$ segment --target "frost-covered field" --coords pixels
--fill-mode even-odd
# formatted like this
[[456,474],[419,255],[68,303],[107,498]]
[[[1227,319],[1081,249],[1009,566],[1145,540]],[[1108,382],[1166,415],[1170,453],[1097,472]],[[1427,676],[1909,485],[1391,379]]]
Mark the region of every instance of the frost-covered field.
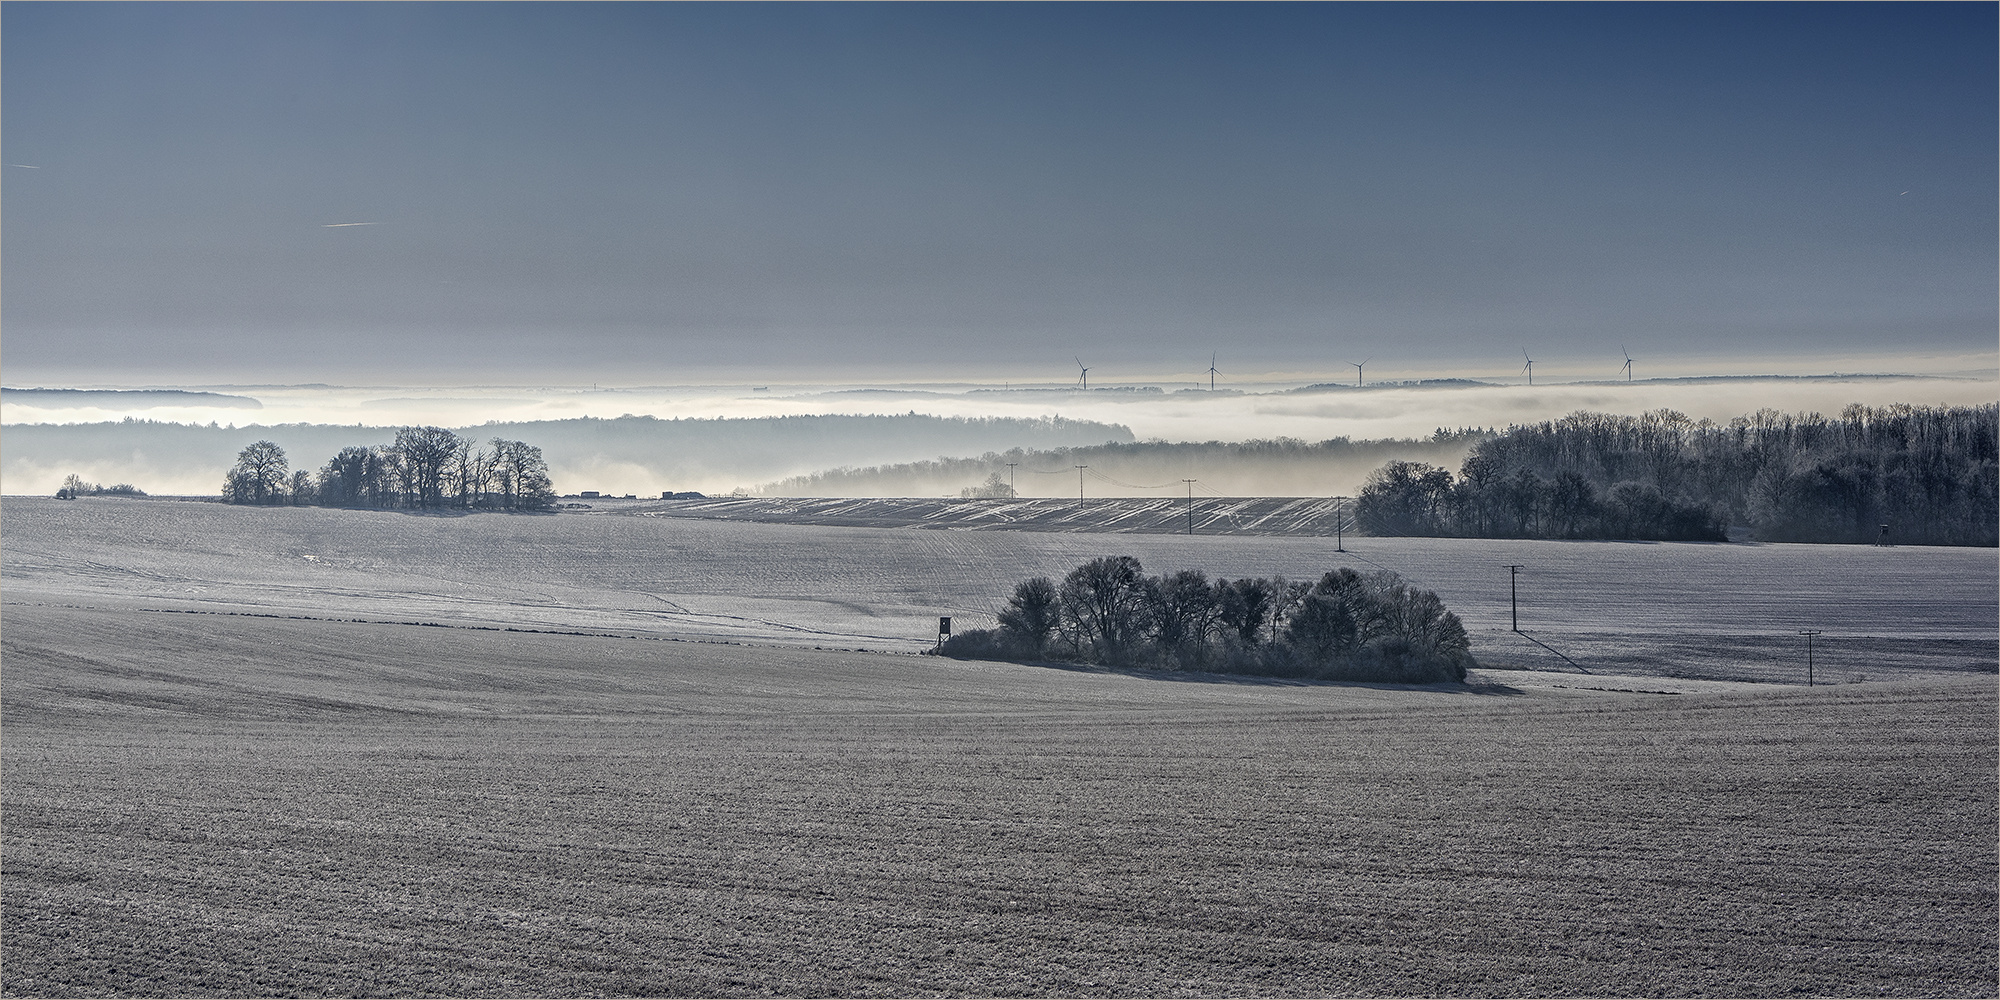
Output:
[[[1504,659],[1505,562],[1526,563],[1524,624],[1595,672],[1479,671],[1471,685],[1425,689],[1074,670],[855,651],[912,648],[942,614],[992,607],[1015,579],[1116,550],[1153,567],[1304,576],[1344,560],[1319,540],[850,529],[591,515],[436,517],[165,502],[8,500],[4,511],[0,779],[0,994],[61,995],[1745,995],[1994,996],[1998,978],[1995,682],[1959,662],[1993,654],[1992,552],[1360,540],[1345,562],[1392,567],[1440,591],[1474,623],[1483,657]],[[1827,668],[1841,683],[1818,689],[1708,678],[1792,679],[1753,654],[1807,622],[1828,627]],[[1866,612],[1883,637],[1875,655],[1819,617]],[[1610,661],[1619,642],[1654,659]]]
[[1735,680],[1804,681],[1803,627],[1824,630],[1814,652],[1818,679],[1835,682],[1995,669],[2000,620],[1994,551],[1947,548],[1349,538],[1342,554],[1333,539],[914,530],[761,524],[621,514],[618,507],[546,516],[435,516],[306,508],[248,509],[194,502],[7,499],[0,567],[9,602],[141,598],[162,609],[226,611],[565,630],[608,630],[655,636],[910,651],[933,641],[937,616],[952,615],[958,628],[988,626],[1015,581],[1037,574],[1059,575],[1095,555],[1132,554],[1152,572],[1197,567],[1217,576],[1281,574],[1304,580],[1339,565],[1392,570],[1442,595],[1473,632],[1476,655],[1493,665],[1572,669],[1570,661],[1509,631],[1507,564],[1520,564],[1521,628],[1586,671]]
[[302,620],[143,613],[106,599],[94,607],[7,607],[0,711],[5,723],[1,990],[10,995],[809,995],[1275,996],[1376,995],[1992,996],[1995,988],[1995,696],[1990,679],[1737,690],[1673,696],[1489,685],[1436,690],[1180,680],[890,655]]

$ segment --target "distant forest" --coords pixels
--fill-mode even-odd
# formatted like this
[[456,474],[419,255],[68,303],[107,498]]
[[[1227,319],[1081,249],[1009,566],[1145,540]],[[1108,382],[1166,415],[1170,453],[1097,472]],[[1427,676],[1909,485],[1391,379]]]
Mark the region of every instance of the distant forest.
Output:
[[1463,681],[1473,661],[1463,623],[1433,593],[1412,588],[1392,572],[1329,571],[1317,582],[1264,578],[1210,581],[1199,569],[1148,577],[1134,557],[1099,557],[1075,569],[1059,583],[1043,576],[1021,582],[998,617],[999,629],[966,631],[940,644],[938,654],[970,659],[1051,659],[1120,666],[1356,681],[1419,683]]
[[1116,489],[1180,493],[1183,477],[1200,476],[1197,489],[1237,496],[1310,496],[1335,494],[1359,485],[1368,471],[1390,457],[1454,461],[1494,432],[1476,429],[1440,429],[1429,438],[1353,440],[1344,437],[1317,442],[1288,438],[1227,442],[1117,442],[1057,448],[992,451],[975,458],[946,458],[863,468],[839,468],[781,480],[761,487],[762,495],[804,497],[961,496],[1074,495],[1078,465],[1086,465],[1093,490]]
[[1995,458],[2000,406],[1926,407],[1899,404],[1885,407],[1848,406],[1837,418],[1765,410],[1721,424],[1663,409],[1637,417],[1581,412],[1558,420],[1518,427],[1476,444],[1456,475],[1429,463],[1397,461],[1375,470],[1357,500],[1356,523],[1374,534],[1481,537],[1721,540],[1731,525],[1745,525],[1758,540],[1839,543],[1890,543],[1995,546],[2000,540],[2000,466]]
[[0,387],[0,402],[51,409],[96,407],[127,409],[174,407],[216,407],[262,409],[262,402],[252,397],[201,391],[175,390],[96,390]]
[[400,428],[392,444],[344,447],[315,474],[304,469],[291,470],[284,449],[270,441],[258,441],[243,449],[223,482],[223,499],[230,503],[272,505],[316,505],[381,508],[539,510],[552,508],[556,499],[540,448],[494,437],[485,448],[442,427]]

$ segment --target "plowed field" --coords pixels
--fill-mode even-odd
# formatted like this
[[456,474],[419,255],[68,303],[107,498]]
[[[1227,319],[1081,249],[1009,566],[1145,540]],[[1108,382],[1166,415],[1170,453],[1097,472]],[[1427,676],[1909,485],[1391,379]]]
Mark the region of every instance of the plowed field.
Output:
[[[1851,668],[1898,679],[1815,687],[1758,683],[1712,644],[1710,679],[1487,669],[1469,685],[1425,689],[1097,672],[841,650],[760,644],[795,627],[856,643],[861,620],[885,621],[999,591],[1023,568],[1057,571],[1102,538],[709,524],[702,533],[628,517],[467,518],[8,500],[0,684],[0,991],[8,995],[1750,995],[1991,996],[2000,991],[1995,679],[1926,661]],[[1583,551],[1567,573],[1658,588],[1693,566],[1728,590],[1666,589],[1654,628],[1664,633],[1723,607],[1747,616],[1862,605],[1858,573],[1898,580],[1901,626],[1990,644],[1992,554],[1726,546],[1377,549],[1370,557],[1447,581],[1454,560]],[[765,630],[709,631],[640,611],[652,589],[767,609]],[[1233,539],[1199,551],[1214,572],[1270,572],[1326,561],[1289,540]],[[984,548],[898,548],[977,537]],[[1571,606],[1609,607],[1572,583]],[[1154,569],[1171,568],[1165,547],[1140,553]]]

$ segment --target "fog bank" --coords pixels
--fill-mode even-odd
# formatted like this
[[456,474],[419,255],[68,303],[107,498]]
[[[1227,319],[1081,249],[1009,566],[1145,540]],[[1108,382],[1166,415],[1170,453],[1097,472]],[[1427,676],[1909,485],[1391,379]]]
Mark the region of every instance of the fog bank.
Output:
[[[317,466],[342,445],[387,443],[398,425],[429,424],[457,428],[479,440],[503,435],[543,447],[562,491],[596,490],[647,495],[670,489],[718,493],[828,470],[980,456],[990,451],[1091,446],[1113,441],[1219,442],[1429,439],[1438,428],[1505,428],[1587,410],[1626,415],[1669,407],[1697,419],[1724,421],[1762,409],[1833,414],[1848,404],[1978,405],[2000,399],[2000,383],[1991,378],[1820,376],[1517,384],[1219,384],[1217,392],[1172,383],[1079,388],[1001,384],[646,386],[91,386],[78,388],[147,390],[146,397],[68,396],[60,407],[19,402],[13,392],[0,397],[0,490],[49,494],[69,471],[99,483],[129,482],[154,493],[214,493],[237,450],[262,435],[286,447],[295,465]],[[1199,468],[1131,468],[1115,477],[1144,485],[1193,476],[1227,493],[1316,495],[1348,490],[1354,470],[1301,473],[1274,465],[1230,479]],[[882,481],[879,488],[904,495],[935,495],[963,488],[965,468]],[[178,405],[200,401],[170,390],[222,393],[229,405]],[[248,415],[238,399],[256,402],[259,430],[230,427]],[[139,431],[120,423],[127,417],[145,422]],[[1043,488],[1021,481],[1028,496]]]
[[[543,450],[559,493],[596,492],[658,496],[663,491],[725,492],[834,465],[868,465],[1021,447],[1048,448],[1133,440],[1129,428],[1060,418],[952,418],[905,414],[671,420],[643,417],[482,424],[454,429],[482,445],[493,437],[524,441]],[[99,483],[128,482],[154,494],[216,494],[239,450],[257,440],[271,440],[285,449],[292,468],[316,470],[345,446],[386,444],[395,437],[395,426],[300,424],[233,427],[127,420],[107,423],[12,425],[0,432],[0,490],[16,494],[52,494],[68,472]]]

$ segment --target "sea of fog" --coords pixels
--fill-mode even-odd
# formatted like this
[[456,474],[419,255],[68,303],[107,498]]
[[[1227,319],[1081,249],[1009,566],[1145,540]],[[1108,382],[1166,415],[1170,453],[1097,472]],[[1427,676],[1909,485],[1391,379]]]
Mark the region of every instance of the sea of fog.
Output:
[[[1105,440],[1230,441],[1285,437],[1307,440],[1429,437],[1437,428],[1505,427],[1587,410],[1632,414],[1664,408],[1719,421],[1764,409],[1833,413],[1850,404],[1972,405],[2000,397],[1993,378],[1827,376],[1683,379],[1551,384],[1367,385],[1235,384],[1211,390],[1185,382],[1078,388],[997,384],[609,386],[356,386],[296,385],[88,386],[89,392],[37,392],[13,385],[0,401],[0,437],[34,425],[70,425],[135,420],[238,429],[244,446],[260,437],[259,428],[307,424],[376,429],[423,423],[457,428],[635,415],[664,419],[913,414],[947,418],[1061,418],[1113,428]],[[656,495],[666,489],[721,493],[834,467],[924,460],[1006,449],[983,436],[971,452],[940,452],[950,446],[931,437],[870,442],[866,449],[813,448],[780,459],[747,451],[734,460],[679,467],[668,462],[615,461],[572,444],[546,450],[559,489]],[[16,495],[49,493],[72,471],[98,483],[128,482],[160,495],[214,493],[234,450],[220,445],[199,454],[149,456],[136,440],[133,447],[90,456],[27,454],[28,449],[0,448],[0,491]],[[317,467],[327,455],[295,455],[294,466]]]

